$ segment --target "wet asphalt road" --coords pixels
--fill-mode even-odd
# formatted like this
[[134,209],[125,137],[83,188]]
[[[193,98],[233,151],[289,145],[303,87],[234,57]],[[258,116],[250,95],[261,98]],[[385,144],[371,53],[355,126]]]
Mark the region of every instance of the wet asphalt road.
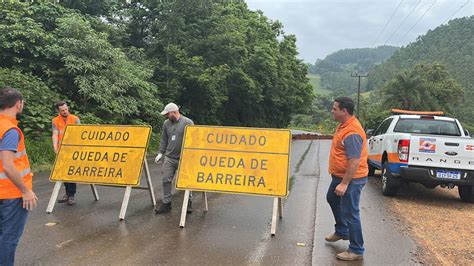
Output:
[[[324,196],[330,181],[327,169],[330,141],[300,140],[292,142],[291,161],[291,188],[289,197],[283,200],[283,219],[279,221],[275,237],[270,236],[273,198],[263,197],[208,193],[209,212],[204,212],[202,193],[195,193],[194,212],[188,216],[185,228],[179,228],[180,210],[183,194],[180,190],[174,197],[172,213],[155,216],[148,192],[143,190],[133,190],[124,222],[117,219],[125,188],[98,187],[100,200],[95,202],[89,185],[79,185],[75,207],[57,203],[52,214],[46,214],[45,210],[54,185],[48,181],[48,173],[37,174],[34,178],[34,189],[40,200],[39,205],[32,213],[17,251],[17,265],[64,265],[113,265],[162,264],[180,265],[184,264],[205,265],[321,265],[348,264],[336,260],[334,255],[347,248],[347,240],[332,244],[324,243],[323,236],[333,230],[333,218]],[[403,228],[398,225],[383,202],[379,189],[373,181],[364,188],[361,203],[361,212],[367,252],[363,260],[352,264],[364,264],[371,265],[416,263],[415,254],[419,251],[414,242],[402,232]],[[150,158],[149,163],[158,202],[161,197],[161,178],[160,169]]]

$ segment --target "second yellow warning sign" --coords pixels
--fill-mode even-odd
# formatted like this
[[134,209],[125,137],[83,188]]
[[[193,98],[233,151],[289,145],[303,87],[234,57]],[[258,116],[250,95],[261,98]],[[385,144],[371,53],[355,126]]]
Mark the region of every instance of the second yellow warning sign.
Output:
[[290,130],[248,128],[195,126],[188,126],[186,129],[176,185],[178,189],[224,192],[285,197],[288,192],[288,177],[289,155],[291,139],[291,134]]

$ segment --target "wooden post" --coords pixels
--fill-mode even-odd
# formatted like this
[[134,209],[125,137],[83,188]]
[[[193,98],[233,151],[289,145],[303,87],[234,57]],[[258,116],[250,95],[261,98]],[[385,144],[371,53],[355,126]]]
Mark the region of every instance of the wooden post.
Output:
[[98,192],[95,185],[92,184],[90,185],[93,193],[93,195],[96,201],[98,201],[100,199],[98,193]]
[[205,212],[208,212],[208,208],[207,193],[205,192],[203,192],[204,194],[205,209]]
[[132,187],[130,186],[126,186],[125,192],[121,208],[119,216],[120,221],[125,219],[125,215],[128,205],[131,193]]
[[54,188],[48,205],[47,208],[46,212],[48,213],[52,213],[53,209],[57,199],[61,186],[63,182],[59,181],[57,183],[56,181]]
[[150,196],[152,203],[153,206],[156,206],[156,200],[155,196],[151,179],[151,177],[148,164],[146,158],[146,153],[145,155],[144,165],[145,169],[146,179],[148,185]]
[[274,199],[273,206],[272,220],[271,229],[271,235],[274,236],[276,232],[277,216],[278,209],[279,205],[279,198],[275,197]]
[[187,213],[187,209],[189,198],[190,191],[189,190],[185,190],[185,192],[182,207],[181,213],[180,226],[182,228],[186,227],[185,226],[186,217]]

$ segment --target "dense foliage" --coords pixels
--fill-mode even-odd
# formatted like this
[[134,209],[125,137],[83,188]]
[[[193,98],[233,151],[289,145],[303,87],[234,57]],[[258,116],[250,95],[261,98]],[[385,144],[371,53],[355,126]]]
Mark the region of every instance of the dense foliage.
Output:
[[19,88],[26,95],[27,105],[22,125],[29,136],[41,138],[50,135],[50,119],[56,114],[51,105],[58,100],[67,100],[74,114],[78,114],[84,123],[150,124],[158,131],[163,118],[159,114],[165,103],[173,101],[182,107],[182,112],[199,124],[208,124],[271,127],[286,127],[294,114],[308,112],[314,97],[306,76],[308,68],[301,60],[297,59],[296,38],[292,35],[285,35],[281,23],[269,20],[261,11],[250,11],[244,1],[179,0],[175,1],[145,0],[141,1],[77,0],[57,3],[44,1],[25,3],[14,1],[0,1],[0,86],[8,85]]
[[[417,64],[433,64],[438,63],[444,65],[448,75],[460,84],[464,89],[464,100],[460,103],[452,101],[449,97],[436,100],[432,98],[424,98],[423,101],[428,102],[434,101],[436,106],[431,106],[430,109],[435,108],[448,111],[462,121],[474,126],[474,106],[472,103],[474,100],[474,84],[473,80],[474,74],[474,16],[451,20],[448,24],[440,26],[433,30],[428,31],[425,35],[418,37],[416,41],[403,48],[398,51],[388,60],[369,73],[369,81],[375,89],[380,89],[390,83],[393,78],[400,80],[400,73],[414,69]],[[450,88],[457,90],[456,86]]]

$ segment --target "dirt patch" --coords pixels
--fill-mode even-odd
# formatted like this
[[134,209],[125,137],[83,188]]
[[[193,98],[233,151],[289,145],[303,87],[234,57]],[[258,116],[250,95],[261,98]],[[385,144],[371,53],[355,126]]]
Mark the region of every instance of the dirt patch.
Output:
[[[405,224],[409,234],[416,240],[423,250],[419,254],[419,260],[423,263],[430,264],[459,265],[472,265],[474,258],[474,204],[462,202],[459,197],[457,188],[449,190],[444,188],[427,189],[421,185],[417,184],[410,184],[409,186],[400,188],[398,195],[394,198],[384,197],[384,201],[390,206],[393,214]],[[377,176],[370,181],[380,185],[380,178]]]

